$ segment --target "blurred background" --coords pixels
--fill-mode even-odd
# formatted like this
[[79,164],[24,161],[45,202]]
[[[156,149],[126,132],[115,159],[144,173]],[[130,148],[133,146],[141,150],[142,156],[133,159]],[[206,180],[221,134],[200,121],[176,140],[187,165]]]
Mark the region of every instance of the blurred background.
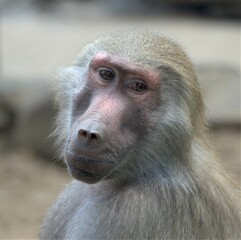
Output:
[[0,7],[0,114],[0,239],[6,239],[10,238],[19,239],[36,238],[41,221],[49,206],[63,188],[71,179],[66,172],[65,166],[55,158],[56,151],[53,146],[53,140],[48,137],[52,130],[55,113],[51,83],[59,66],[68,66],[84,44],[97,36],[106,34],[114,30],[130,27],[148,27],[153,30],[159,31],[181,43],[194,62],[207,108],[206,113],[213,136],[213,140],[225,167],[236,182],[240,185],[240,51],[240,22],[241,12],[240,0],[197,0],[193,1],[173,0],[104,0],[100,1],[94,0],[0,0]]

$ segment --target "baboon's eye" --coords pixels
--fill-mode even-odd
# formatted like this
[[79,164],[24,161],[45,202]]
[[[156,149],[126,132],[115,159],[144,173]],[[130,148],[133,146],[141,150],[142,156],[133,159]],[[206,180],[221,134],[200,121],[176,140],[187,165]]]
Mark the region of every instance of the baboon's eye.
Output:
[[145,83],[141,82],[133,82],[129,84],[128,83],[128,88],[129,88],[133,91],[137,92],[138,93],[143,93],[147,91],[147,85]]
[[115,76],[113,72],[109,70],[105,69],[101,69],[100,71],[99,69],[99,74],[101,77],[103,79],[107,81],[111,81],[114,80]]

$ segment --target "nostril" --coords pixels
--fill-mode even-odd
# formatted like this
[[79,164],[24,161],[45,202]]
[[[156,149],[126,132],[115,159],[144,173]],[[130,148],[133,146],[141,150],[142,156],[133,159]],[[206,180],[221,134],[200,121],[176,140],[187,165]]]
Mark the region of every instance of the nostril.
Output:
[[92,141],[93,140],[98,140],[99,138],[97,134],[95,133],[91,133],[90,137]]
[[87,136],[87,131],[82,129],[80,129],[78,133],[79,137],[83,137],[86,138]]

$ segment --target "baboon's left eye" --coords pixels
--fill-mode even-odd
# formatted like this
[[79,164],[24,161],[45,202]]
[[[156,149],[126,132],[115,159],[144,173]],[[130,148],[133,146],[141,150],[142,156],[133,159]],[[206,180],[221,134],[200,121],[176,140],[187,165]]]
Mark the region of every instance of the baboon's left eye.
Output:
[[128,83],[128,88],[129,88],[134,91],[140,93],[145,93],[143,92],[147,91],[147,85],[145,83],[139,82],[133,82],[129,84]]

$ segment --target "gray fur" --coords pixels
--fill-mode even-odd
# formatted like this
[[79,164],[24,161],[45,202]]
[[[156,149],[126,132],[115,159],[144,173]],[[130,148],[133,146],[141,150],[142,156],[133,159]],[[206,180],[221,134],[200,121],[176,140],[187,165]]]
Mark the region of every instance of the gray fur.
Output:
[[86,46],[72,67],[61,70],[56,92],[60,110],[55,131],[60,149],[64,149],[65,142],[71,127],[72,103],[78,92],[85,87],[85,77],[88,64],[96,53],[103,51],[125,58],[146,68],[158,70],[162,83],[158,97],[148,116],[149,120],[152,124],[145,138],[139,140],[137,144],[129,151],[124,160],[113,172],[110,179],[104,179],[92,185],[74,181],[64,190],[53,205],[43,223],[40,233],[40,239],[184,239],[241,239],[241,216],[240,193],[235,184],[231,182],[217,158],[210,143],[209,136],[204,117],[204,107],[197,80],[190,61],[178,44],[157,34],[146,31],[127,31],[114,33],[110,36],[105,36]]

